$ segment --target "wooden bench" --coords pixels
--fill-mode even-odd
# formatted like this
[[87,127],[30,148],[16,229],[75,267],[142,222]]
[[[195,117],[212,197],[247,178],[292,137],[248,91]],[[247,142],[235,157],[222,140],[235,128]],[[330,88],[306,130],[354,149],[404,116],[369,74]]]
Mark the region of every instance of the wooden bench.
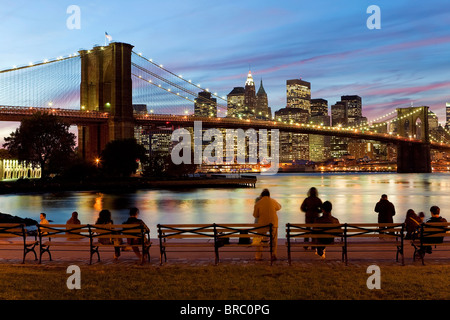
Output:
[[149,251],[151,246],[150,235],[150,231],[141,224],[122,224],[118,225],[106,224],[102,224],[98,225],[90,225],[91,239],[91,261],[92,259],[92,255],[97,254],[98,260],[100,262],[100,256],[99,249],[103,247],[116,248],[139,247],[141,252],[141,264],[143,264],[147,258],[150,263],[150,253]]
[[[215,260],[215,264],[219,264],[219,249],[224,248],[255,248],[259,247],[268,249],[272,254],[272,225],[263,226],[255,224],[174,224],[164,225],[158,224],[158,235],[160,243],[160,264],[167,261],[167,252],[199,252],[210,251],[214,254]],[[257,244],[253,243],[252,238],[267,238],[267,241],[262,241]],[[224,250],[227,252],[236,252],[236,250]]]
[[23,256],[22,263],[26,263],[25,262],[26,255],[30,252],[34,252],[35,260],[37,260],[37,255],[35,249],[38,244],[37,237],[36,235],[30,239],[27,235],[27,230],[24,224],[16,223],[0,223],[0,246],[5,246],[9,247],[11,246],[15,247],[20,246],[23,252]]
[[424,257],[428,247],[433,250],[436,249],[442,249],[446,251],[450,250],[450,222],[435,222],[431,223],[424,223],[420,225],[418,231],[411,241],[411,243],[415,249],[413,257],[413,261],[415,261],[417,255],[421,260],[423,265],[425,264]]
[[[312,247],[313,249],[317,247],[337,247],[341,248],[342,254],[342,261],[348,264],[348,253],[351,248],[359,248],[364,252],[372,251],[373,252],[382,250],[382,251],[395,249],[396,253],[396,261],[399,261],[399,255],[401,255],[402,263],[404,266],[404,257],[403,253],[404,243],[404,224],[396,224],[392,223],[388,224],[369,223],[351,224],[292,224],[288,223],[286,226],[286,235],[287,239],[286,244],[288,252],[288,260],[291,265],[291,252],[297,252],[293,249],[300,247]],[[331,239],[335,239],[334,243],[326,244],[316,243],[322,239]],[[314,242],[307,242],[301,241],[305,238],[311,238]]]
[[[101,247],[107,247],[111,248],[116,247],[122,248],[132,246],[140,246],[142,250],[141,261],[142,264],[148,256],[148,261],[150,261],[150,256],[149,249],[151,245],[149,230],[138,224],[123,224],[119,225],[107,224],[98,225],[82,224],[69,225],[63,224],[47,224],[43,225],[39,224],[38,229],[40,252],[39,263],[41,263],[43,254],[47,253],[51,262],[52,258],[51,253],[51,248],[56,247],[74,248],[85,247],[89,250],[90,257],[89,264],[92,264],[93,255],[97,255],[98,261],[100,261],[100,253],[99,251]],[[127,239],[133,239],[138,240],[139,244],[129,244]]]
[[[293,252],[308,252],[307,247],[314,249],[317,247],[324,247],[326,248],[337,247],[341,249],[342,257],[342,261],[346,261],[345,240],[344,242],[345,224],[296,224],[286,223],[286,244],[289,264],[291,265]],[[322,238],[331,242],[329,243],[319,243]],[[309,242],[304,242],[305,237],[313,240]],[[297,248],[303,248],[300,250]]]
[[217,258],[219,261],[219,250],[225,253],[236,252],[248,252],[250,251],[255,252],[259,250],[269,252],[270,256],[270,263],[273,263],[272,255],[273,251],[273,237],[272,239],[273,230],[272,224],[267,225],[249,224],[216,224],[217,238],[216,240],[217,244]]
[[78,247],[85,247],[90,248],[90,229],[88,224],[76,224],[72,225],[60,224],[38,224],[38,232],[40,253],[39,256],[39,263],[41,263],[43,255],[47,253],[51,262],[52,260],[51,248],[56,247],[64,247],[68,248],[70,247],[74,249]]
[[369,249],[373,252],[391,250],[395,250],[396,254],[396,261],[399,262],[399,255],[401,255],[401,261],[404,266],[404,237],[405,227],[403,223],[351,223],[346,224],[344,242],[345,240],[345,247],[346,265],[347,263],[347,256],[350,248],[360,248],[364,252],[368,252]]

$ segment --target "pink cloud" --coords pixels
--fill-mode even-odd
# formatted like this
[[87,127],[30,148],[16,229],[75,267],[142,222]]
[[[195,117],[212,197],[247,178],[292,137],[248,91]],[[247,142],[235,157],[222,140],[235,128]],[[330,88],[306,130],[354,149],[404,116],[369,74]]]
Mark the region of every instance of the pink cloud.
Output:
[[365,96],[382,96],[405,95],[413,95],[419,93],[446,88],[450,88],[450,81],[443,81],[445,82],[440,82],[424,85],[415,86],[409,87],[386,88],[378,89],[374,89],[361,92]]

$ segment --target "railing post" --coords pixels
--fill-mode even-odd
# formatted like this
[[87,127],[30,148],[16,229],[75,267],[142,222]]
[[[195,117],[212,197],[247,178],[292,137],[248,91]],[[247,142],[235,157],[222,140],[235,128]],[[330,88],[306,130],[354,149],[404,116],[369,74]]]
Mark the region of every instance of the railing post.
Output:
[[287,234],[286,238],[287,242],[288,258],[288,262],[290,266],[291,264],[291,256],[290,239],[290,223],[288,223],[286,224],[287,228]]
[[347,238],[347,231],[348,225],[346,222],[344,225],[344,248],[343,246],[344,253],[343,251],[344,257],[345,265],[348,265],[348,255],[347,251],[348,247]]
[[165,249],[163,249],[162,241],[162,235],[161,226],[159,223],[157,226],[158,230],[158,234],[160,246],[160,265],[162,265],[163,264],[162,259],[163,254],[163,250],[165,251]]
[[273,224],[271,223],[269,224],[270,236],[270,256],[271,266],[273,263]]
[[219,255],[218,240],[217,227],[215,223],[213,224],[214,236],[214,241],[215,259],[215,265],[217,265],[219,261]]

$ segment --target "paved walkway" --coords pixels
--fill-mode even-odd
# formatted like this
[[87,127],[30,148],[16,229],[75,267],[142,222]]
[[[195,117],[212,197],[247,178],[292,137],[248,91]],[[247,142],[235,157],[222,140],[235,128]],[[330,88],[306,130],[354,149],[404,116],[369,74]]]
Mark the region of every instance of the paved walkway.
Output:
[[[52,261],[50,261],[48,255],[44,254],[41,264],[34,260],[33,254],[29,252],[24,265],[48,266],[57,266],[74,264],[89,265],[89,248],[70,248],[66,251],[56,247],[52,252]],[[401,266],[401,260],[396,262],[395,247],[387,251],[380,248],[374,247],[356,251],[350,247],[348,254],[348,265],[393,265]],[[339,248],[331,248],[326,251],[326,259],[323,259],[310,250],[307,251],[300,247],[292,256],[292,265],[309,265],[313,266],[318,264],[337,265],[345,265],[341,260],[341,252]],[[192,266],[203,265],[214,265],[214,251],[200,252],[167,252],[167,262],[162,266],[181,265],[188,265]],[[220,248],[220,264],[233,265],[247,265],[251,264],[264,265],[270,265],[269,254],[264,252],[262,261],[255,261],[253,251],[247,250],[238,253],[229,248],[229,253],[226,248]],[[124,266],[139,265],[139,261],[132,251],[123,251],[118,261],[114,261],[112,248],[103,248],[100,253],[101,261],[97,262],[96,256],[93,257],[93,265],[111,265]],[[0,264],[22,264],[22,252],[20,247],[8,247],[0,245]],[[426,255],[425,260],[427,265],[441,264],[450,265],[450,256],[448,251],[442,251],[434,250],[432,255]],[[277,266],[288,265],[287,251],[284,239],[278,239],[278,259],[273,264]],[[158,239],[152,239],[153,244],[150,251],[151,259],[150,264],[147,263],[143,266],[159,266],[159,250]],[[420,260],[413,261],[413,248],[409,242],[405,242],[404,251],[405,265],[422,265]]]

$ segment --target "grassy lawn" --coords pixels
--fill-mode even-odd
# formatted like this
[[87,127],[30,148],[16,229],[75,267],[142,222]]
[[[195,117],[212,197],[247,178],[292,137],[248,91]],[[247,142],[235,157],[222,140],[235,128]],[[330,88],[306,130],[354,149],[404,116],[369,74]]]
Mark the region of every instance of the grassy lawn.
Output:
[[430,300],[449,299],[450,266],[439,265],[381,266],[381,289],[368,289],[366,283],[371,274],[367,273],[367,266],[346,266],[321,264],[313,265],[275,265],[271,267],[264,265],[219,265],[191,266],[187,265],[143,266],[103,265],[81,266],[81,289],[68,290],[66,283],[69,276],[65,266],[25,266],[1,264],[0,269],[0,299],[11,300],[166,300],[289,300],[297,299],[312,300]]

